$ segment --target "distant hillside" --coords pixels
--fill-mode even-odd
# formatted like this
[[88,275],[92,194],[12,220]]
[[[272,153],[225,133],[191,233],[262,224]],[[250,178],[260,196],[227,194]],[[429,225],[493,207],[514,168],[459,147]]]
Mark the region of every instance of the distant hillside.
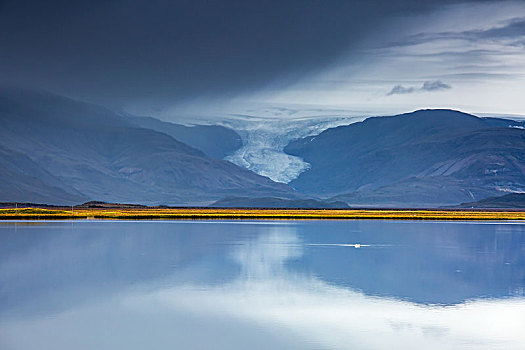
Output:
[[211,207],[224,208],[348,208],[348,206],[345,202],[339,201],[324,201],[312,199],[288,199],[272,197],[258,197],[254,198],[248,197],[235,197],[231,196],[219,200],[209,206]]
[[114,113],[104,108],[45,93],[0,88],[0,202],[35,202],[53,204],[76,204],[95,199],[108,202],[179,205],[197,205],[206,204],[228,195],[297,197],[287,185],[277,183],[226,161],[209,158],[203,152],[176,140],[165,133],[138,127]]
[[109,203],[98,201],[90,201],[84,203],[71,206],[45,204],[43,203],[17,202],[0,202],[0,208],[4,209],[21,208],[32,208],[55,209],[119,209],[137,209],[156,208],[137,204],[113,203]]
[[487,209],[525,209],[525,193],[512,193],[503,196],[486,198],[482,200],[475,202],[469,202],[460,204],[457,208],[464,208]]
[[311,195],[331,197],[335,200],[343,200],[351,205],[382,206],[431,206],[453,204],[480,199],[501,194],[501,190],[525,189],[525,131],[522,123],[501,119],[481,118],[451,110],[422,110],[397,116],[368,118],[362,122],[327,130],[316,136],[307,137],[290,143],[285,149],[287,153],[301,157],[310,164],[311,168],[289,184],[297,190]]
[[207,156],[218,159],[222,159],[236,151],[237,149],[241,148],[243,144],[240,135],[233,130],[222,126],[212,125],[206,125],[186,126],[163,121],[149,117],[137,117],[129,116],[127,119],[133,124],[140,127],[155,130],[169,135],[177,140],[200,150],[204,152]]
[[[46,93],[0,88],[0,202],[27,202],[67,205],[96,200],[112,203],[125,203],[151,205],[203,205],[257,207],[339,207],[346,203],[351,206],[400,207],[431,207],[473,202],[507,192],[525,190],[525,123],[497,118],[481,118],[452,110],[423,110],[396,116],[369,118],[362,122],[326,130],[320,134],[292,142],[284,149],[287,153],[301,157],[310,164],[310,168],[287,186],[220,159],[240,145],[240,139],[235,132],[227,128],[206,126],[188,127],[160,121],[152,118],[124,117],[102,107]],[[312,197],[330,198],[324,201],[313,201]]]

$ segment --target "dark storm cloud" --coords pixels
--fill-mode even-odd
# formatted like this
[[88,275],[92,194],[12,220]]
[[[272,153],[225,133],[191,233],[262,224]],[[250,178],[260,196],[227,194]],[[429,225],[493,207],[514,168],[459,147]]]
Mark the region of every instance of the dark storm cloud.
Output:
[[449,40],[453,39],[458,40],[464,40],[474,42],[492,40],[509,40],[509,44],[513,45],[515,44],[522,45],[525,38],[525,18],[515,18],[500,26],[494,27],[488,29],[451,32],[427,33],[420,33],[409,37],[403,40],[389,44],[389,46],[402,46],[417,45],[439,40]]
[[414,87],[407,87],[400,85],[396,85],[385,95],[389,96],[399,94],[408,94],[416,92],[430,92],[446,90],[451,89],[451,86],[439,80],[433,81],[425,81],[422,86],[418,88]]
[[516,18],[507,22],[507,24],[503,26],[499,27],[491,28],[487,30],[480,30],[466,31],[462,33],[465,37],[478,38],[490,39],[513,38],[521,38],[525,37],[525,18]]
[[305,0],[212,1],[194,0],[167,1],[162,0],[52,1],[13,0],[0,3],[0,83],[22,85],[46,89],[76,97],[115,106],[135,103],[166,104],[192,97],[205,96],[230,97],[243,92],[256,90],[276,81],[287,82],[323,68],[341,55],[361,43],[368,33],[394,15],[418,14],[444,4],[442,0],[428,1],[411,0],[333,1]]

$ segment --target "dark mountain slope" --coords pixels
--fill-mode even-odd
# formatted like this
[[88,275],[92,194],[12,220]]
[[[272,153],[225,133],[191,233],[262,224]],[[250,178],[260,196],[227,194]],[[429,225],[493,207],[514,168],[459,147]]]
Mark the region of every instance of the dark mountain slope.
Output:
[[[77,203],[90,199],[117,202],[156,204],[205,204],[228,195],[263,195],[296,196],[289,188],[228,162],[209,158],[200,151],[184,144],[163,133],[137,127],[107,109],[48,94],[14,90],[2,90],[0,96],[0,146],[5,154],[22,154],[15,159],[10,155],[10,169],[15,168],[19,161],[30,162],[34,167],[24,172],[28,175],[39,178],[43,183],[37,184],[31,179],[18,177],[14,171],[2,171],[2,182],[10,185],[13,190],[0,192],[0,201],[43,201],[53,204]],[[7,155],[2,160],[2,169],[7,169]],[[49,175],[40,177],[40,173]]]
[[242,141],[240,136],[233,130],[222,126],[212,125],[206,125],[186,126],[163,121],[149,117],[138,117],[130,116],[126,119],[138,127],[150,129],[168,134],[177,140],[200,150],[210,157],[214,158],[221,159],[234,152],[242,146]]
[[335,199],[344,200],[351,204],[409,206],[449,204],[478,199],[497,194],[500,188],[520,188],[525,186],[525,129],[507,127],[515,122],[507,121],[505,127],[501,127],[502,123],[451,110],[423,110],[397,116],[369,118],[362,122],[327,130],[319,135],[298,140],[289,144],[285,149],[287,153],[299,156],[311,164],[311,168],[291,183],[294,188],[309,194],[329,196],[337,195]]
[[348,206],[345,202],[339,201],[325,201],[313,199],[287,199],[272,197],[259,197],[255,198],[247,197],[238,197],[230,196],[225,198],[221,199],[210,205],[210,207],[227,208],[348,208]]
[[511,193],[502,196],[485,198],[485,199],[475,202],[469,202],[460,204],[457,208],[468,208],[491,209],[525,209],[525,193]]
[[450,203],[456,204],[472,198],[484,198],[495,195],[493,193],[500,193],[497,189],[474,185],[465,180],[456,179],[450,176],[431,176],[429,177],[412,177],[387,185],[382,186],[378,188],[361,190],[335,196],[329,199],[334,200],[344,201],[354,207],[390,207],[419,208],[434,207],[450,205]]
[[4,199],[9,199],[16,202],[21,202],[34,201],[44,203],[69,203],[82,202],[86,197],[74,189],[70,187],[66,189],[67,186],[33,161],[28,157],[21,153],[0,146],[0,196]]

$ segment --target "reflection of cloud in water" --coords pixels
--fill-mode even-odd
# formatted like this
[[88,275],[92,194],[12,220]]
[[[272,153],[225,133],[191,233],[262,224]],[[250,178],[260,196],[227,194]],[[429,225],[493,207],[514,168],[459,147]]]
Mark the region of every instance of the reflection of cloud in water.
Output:
[[267,279],[271,279],[276,276],[280,276],[286,273],[284,263],[288,260],[302,257],[302,249],[301,242],[291,229],[275,228],[274,226],[267,235],[260,235],[256,239],[244,242],[235,248],[232,254],[233,259],[238,262],[242,269],[241,277],[238,280],[245,281]]
[[388,298],[370,297],[358,292],[327,284],[312,276],[302,276],[292,275],[283,268],[285,260],[299,257],[301,251],[297,245],[299,241],[291,232],[284,234],[273,233],[268,236],[263,236],[238,248],[234,256],[243,267],[243,276],[231,284],[209,289],[192,286],[163,290],[148,297],[177,309],[181,308],[204,314],[227,315],[234,318],[249,321],[272,328],[277,324],[297,337],[327,348],[350,349],[424,349],[470,348],[473,344],[480,349],[522,349],[525,344],[525,300],[519,299],[472,301],[455,307],[426,306]]
[[[30,339],[46,339],[49,343],[37,345],[57,349],[67,349],[73,346],[77,349],[101,348],[114,348],[118,338],[118,347],[130,349],[168,347],[199,349],[219,348],[238,349],[320,349],[460,349],[464,348],[489,349],[523,349],[525,344],[525,302],[524,298],[470,301],[456,306],[426,306],[390,298],[371,297],[359,292],[328,284],[314,276],[292,273],[286,269],[286,263],[302,256],[301,242],[292,226],[273,229],[250,240],[234,245],[231,254],[232,259],[241,265],[241,273],[236,280],[220,285],[197,284],[171,287],[145,293],[135,291],[90,307],[79,308],[60,314],[55,317],[3,324],[0,333],[0,345],[7,345],[6,349],[30,348],[35,346]],[[60,337],[43,336],[60,328]],[[9,343],[13,338],[25,343]],[[100,314],[106,317],[101,323]]]

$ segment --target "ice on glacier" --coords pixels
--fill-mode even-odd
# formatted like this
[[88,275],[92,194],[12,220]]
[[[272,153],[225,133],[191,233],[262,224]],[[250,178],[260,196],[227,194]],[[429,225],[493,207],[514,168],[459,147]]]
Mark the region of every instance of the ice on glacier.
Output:
[[226,124],[237,131],[243,139],[243,147],[224,159],[253,171],[258,174],[266,176],[275,181],[285,183],[289,183],[309,168],[309,164],[299,157],[286,154],[283,150],[287,144],[291,141],[308,136],[316,135],[329,128],[352,123],[360,119],[355,117],[339,117],[322,116],[324,117],[298,119],[272,120],[248,118],[228,121]]

